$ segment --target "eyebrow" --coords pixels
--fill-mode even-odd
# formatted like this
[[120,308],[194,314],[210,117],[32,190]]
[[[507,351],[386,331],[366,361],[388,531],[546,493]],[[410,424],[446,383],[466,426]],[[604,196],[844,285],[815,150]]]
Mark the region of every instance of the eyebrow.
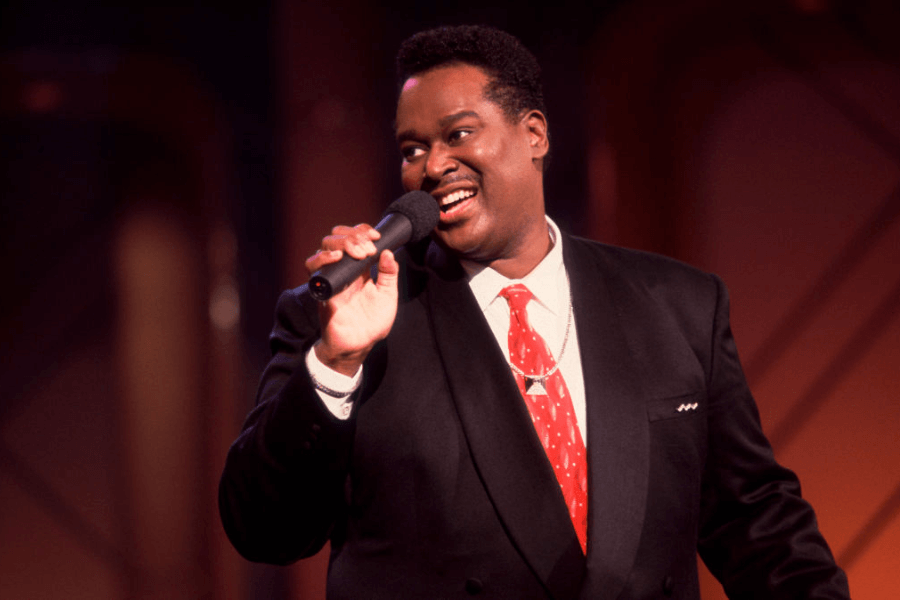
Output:
[[468,110],[466,111],[462,111],[444,117],[440,119],[439,123],[441,127],[445,127],[450,124],[456,121],[466,117],[480,117],[476,111]]
[[[441,118],[438,123],[441,128],[444,128],[453,123],[463,118],[470,117],[480,118],[480,115],[476,111],[468,110],[464,110]],[[402,142],[408,140],[414,140],[418,137],[412,131],[404,131],[400,132],[397,132],[397,141]],[[396,132],[396,120],[393,126]]]

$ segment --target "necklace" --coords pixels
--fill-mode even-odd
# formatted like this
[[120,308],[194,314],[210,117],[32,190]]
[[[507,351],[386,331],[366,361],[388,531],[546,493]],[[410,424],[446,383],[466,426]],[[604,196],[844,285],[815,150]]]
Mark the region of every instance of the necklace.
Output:
[[568,302],[568,312],[565,332],[561,348],[554,365],[545,374],[526,374],[509,360],[508,362],[512,371],[516,374],[523,377],[525,381],[525,390],[527,395],[537,396],[538,395],[547,395],[545,381],[558,370],[560,364],[566,347],[570,332],[571,325],[573,318],[573,310],[570,291]]

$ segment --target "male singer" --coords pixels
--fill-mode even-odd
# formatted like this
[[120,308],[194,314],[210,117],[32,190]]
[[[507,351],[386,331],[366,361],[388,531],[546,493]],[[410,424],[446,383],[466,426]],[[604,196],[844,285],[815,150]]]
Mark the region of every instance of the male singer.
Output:
[[[742,372],[729,326],[727,294],[720,279],[669,259],[565,235],[544,213],[543,176],[549,141],[537,61],[513,36],[485,27],[448,27],[420,33],[403,43],[398,59],[401,86],[395,118],[403,187],[428,192],[440,208],[440,221],[431,236],[396,253],[381,252],[375,279],[364,275],[325,303],[314,302],[304,286],[281,295],[271,341],[273,356],[261,379],[257,404],[230,452],[219,489],[223,525],[236,548],[249,560],[285,564],[314,553],[331,540],[328,595],[331,599],[392,598],[622,599],[699,598],[697,551],[733,599],[849,599],[846,577],[836,565],[793,474],[775,463]],[[311,273],[348,255],[358,259],[373,255],[379,233],[368,225],[336,227],[306,264]]]

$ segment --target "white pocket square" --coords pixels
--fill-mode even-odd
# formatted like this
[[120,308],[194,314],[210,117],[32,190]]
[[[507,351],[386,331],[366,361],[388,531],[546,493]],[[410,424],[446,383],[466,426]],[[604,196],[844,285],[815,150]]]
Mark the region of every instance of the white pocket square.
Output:
[[682,403],[677,409],[678,412],[682,412],[696,410],[698,407],[698,403],[687,403],[689,404]]

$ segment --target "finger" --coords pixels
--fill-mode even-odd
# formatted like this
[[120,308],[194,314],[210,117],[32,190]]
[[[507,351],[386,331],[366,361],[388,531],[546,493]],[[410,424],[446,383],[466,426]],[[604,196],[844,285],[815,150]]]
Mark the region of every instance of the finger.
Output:
[[[345,238],[358,238],[359,240],[370,239],[376,239],[381,236],[377,231],[369,225],[362,223],[354,226],[338,225],[332,228],[330,234],[322,240],[339,240]],[[371,232],[376,232],[377,235],[373,237]]]
[[332,231],[332,235],[322,238],[322,250],[340,250],[359,260],[375,254],[377,250],[372,240],[380,238],[380,233],[368,226],[363,224],[352,228],[344,226],[335,227]]
[[377,239],[381,237],[381,233],[376,229],[367,223],[358,223],[350,228],[359,233],[366,235],[374,235],[373,239]]
[[360,234],[365,236],[371,240],[376,240],[381,237],[381,233],[376,229],[370,225],[365,223],[360,223],[353,227],[354,231]]
[[352,258],[361,259],[374,255],[377,251],[374,241],[381,237],[381,233],[371,226],[365,223],[360,223],[352,228],[352,233],[347,236],[348,244],[343,248]]
[[317,271],[326,265],[334,263],[340,260],[343,255],[343,251],[339,250],[319,250],[313,255],[306,259],[305,264],[306,269],[310,273]]
[[381,233],[376,229],[370,225],[365,223],[361,223],[352,227],[346,226],[337,226],[332,229],[331,234],[335,236],[341,236],[356,237],[360,239],[365,239],[376,240],[381,237]]

